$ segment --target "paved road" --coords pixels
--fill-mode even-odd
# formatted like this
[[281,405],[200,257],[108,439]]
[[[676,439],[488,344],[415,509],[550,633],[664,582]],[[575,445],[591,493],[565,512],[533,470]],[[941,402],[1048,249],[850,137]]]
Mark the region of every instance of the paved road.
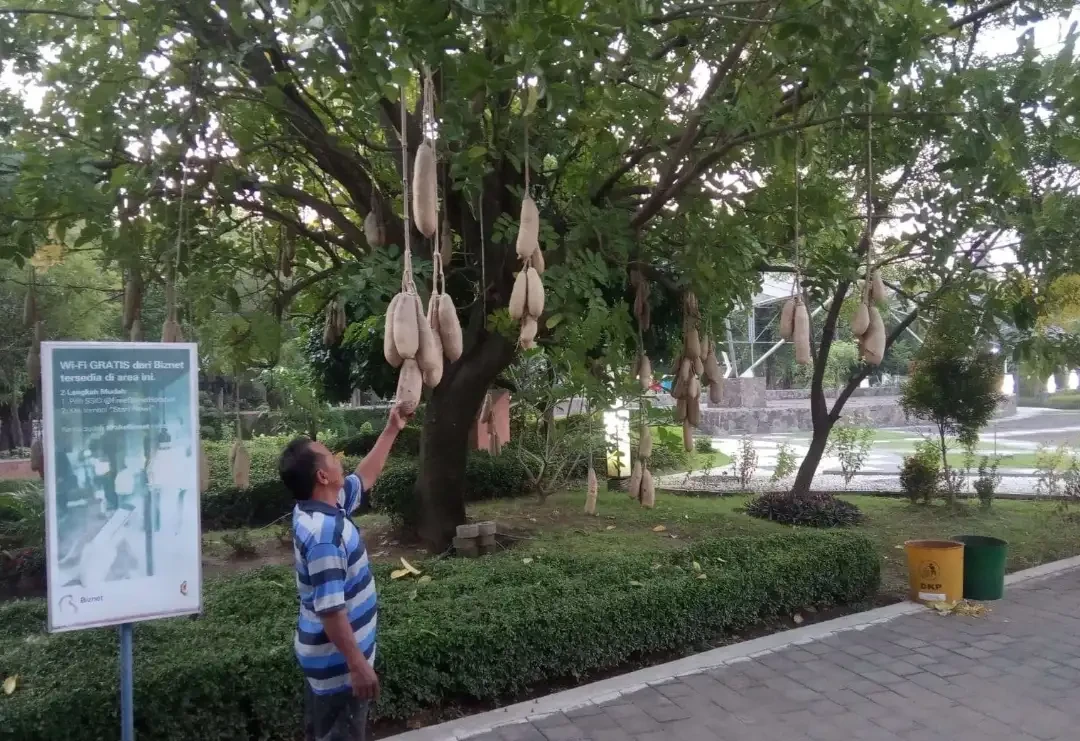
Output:
[[636,692],[606,704],[552,715],[531,723],[504,727],[473,739],[477,741],[877,741],[1074,741],[1080,738],[1080,569],[1049,579],[1017,586],[983,618],[941,617],[927,610],[859,631],[851,631]]

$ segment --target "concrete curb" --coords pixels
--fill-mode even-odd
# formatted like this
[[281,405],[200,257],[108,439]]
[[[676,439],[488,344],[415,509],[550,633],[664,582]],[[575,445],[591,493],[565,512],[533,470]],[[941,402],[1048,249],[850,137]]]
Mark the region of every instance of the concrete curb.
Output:
[[[394,736],[394,741],[457,741],[485,733],[502,726],[538,719],[551,714],[608,702],[624,695],[678,678],[749,660],[795,645],[807,644],[846,631],[861,630],[921,611],[923,606],[915,603],[903,602],[777,633],[689,656],[667,663],[649,667],[543,697]],[[1080,556],[1048,563],[1007,575],[1006,586],[1050,577],[1075,568],[1080,568]]]

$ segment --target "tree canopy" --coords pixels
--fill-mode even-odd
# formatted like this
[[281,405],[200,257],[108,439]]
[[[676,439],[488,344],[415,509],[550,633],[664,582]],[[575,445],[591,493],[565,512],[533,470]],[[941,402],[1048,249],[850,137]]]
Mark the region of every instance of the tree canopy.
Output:
[[[101,266],[159,287],[177,275],[185,327],[200,343],[206,363],[224,372],[276,366],[282,345],[310,327],[330,300],[340,296],[358,324],[383,310],[401,278],[402,175],[425,134],[436,142],[441,205],[455,248],[446,276],[465,329],[465,352],[430,397],[424,439],[450,457],[425,459],[419,489],[436,518],[458,520],[465,443],[450,431],[474,416],[485,390],[517,354],[506,310],[517,262],[512,245],[525,186],[540,206],[548,299],[539,344],[604,373],[627,368],[640,339],[629,309],[628,275],[636,269],[651,282],[655,304],[671,313],[641,340],[654,349],[678,322],[679,295],[692,289],[700,298],[707,328],[750,297],[762,269],[799,270],[811,299],[826,304],[812,384],[820,391],[837,320],[870,249],[910,311],[889,329],[892,340],[949,284],[980,290],[978,266],[1003,229],[1025,229],[1017,214],[1025,201],[1048,213],[1065,184],[1052,179],[1032,190],[1032,172],[1076,159],[1074,36],[1051,58],[1022,37],[1016,51],[990,55],[978,49],[980,35],[1069,9],[1065,0],[944,4],[927,0],[727,0],[721,3],[650,0],[401,0],[358,4],[339,0],[28,0],[0,11],[0,46],[13,74],[45,91],[38,102],[10,90],[0,97],[0,255],[21,263],[49,242],[75,251],[95,244]],[[431,244],[413,231],[418,283],[431,280]],[[1025,244],[1030,263],[1062,241],[1045,231]],[[373,212],[385,229],[386,243],[370,244],[363,222]],[[880,225],[904,221],[916,227],[880,235]],[[866,176],[868,129],[873,131],[872,171]],[[425,100],[420,82],[432,75],[433,100]],[[424,535],[435,542],[447,536],[445,524]],[[423,126],[424,105],[433,107],[435,125]]]

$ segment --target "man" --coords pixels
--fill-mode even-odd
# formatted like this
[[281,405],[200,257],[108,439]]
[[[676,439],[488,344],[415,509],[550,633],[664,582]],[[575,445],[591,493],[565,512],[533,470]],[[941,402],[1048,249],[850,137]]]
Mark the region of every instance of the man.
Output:
[[286,447],[279,462],[280,478],[296,499],[293,515],[294,553],[301,606],[294,648],[305,677],[305,730],[307,741],[365,741],[369,704],[379,697],[379,682],[373,667],[376,648],[377,596],[365,546],[349,515],[358,507],[382,471],[394,442],[412,415],[399,406],[393,407],[386,427],[353,474],[345,477],[341,463],[323,444],[299,437]]

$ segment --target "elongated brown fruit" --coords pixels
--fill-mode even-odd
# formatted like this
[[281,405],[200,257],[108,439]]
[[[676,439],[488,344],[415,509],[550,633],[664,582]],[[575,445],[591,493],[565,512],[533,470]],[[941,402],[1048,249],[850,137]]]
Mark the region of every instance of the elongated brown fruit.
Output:
[[598,480],[594,469],[590,460],[588,468],[587,487],[587,494],[585,508],[585,513],[591,515],[595,515],[597,502],[598,490]]
[[206,454],[204,445],[200,444],[198,454],[198,463],[199,489],[200,493],[205,493],[209,489],[211,481],[210,475],[211,473],[209,460]]
[[700,376],[704,374],[705,370],[705,365],[703,359],[700,357],[694,359],[693,364],[693,372],[695,376]]
[[37,320],[36,293],[36,288],[32,282],[27,288],[24,305],[23,318],[24,328],[31,329]]
[[779,324],[779,334],[781,338],[787,341],[793,340],[794,332],[794,325],[795,303],[795,299],[788,299],[784,304],[782,308]]
[[702,357],[701,352],[701,347],[699,335],[697,329],[693,327],[688,327],[684,333],[684,339],[685,355],[692,360],[696,360]]
[[539,247],[538,239],[539,233],[539,214],[535,201],[527,194],[522,200],[520,216],[520,221],[516,244],[516,252],[523,261],[527,261]]
[[640,501],[643,508],[652,509],[655,505],[655,491],[653,477],[648,468],[643,466],[642,472],[641,491]]
[[532,267],[536,270],[539,275],[543,274],[546,268],[545,261],[543,254],[543,249],[537,248],[533,254],[530,263]]
[[40,348],[35,342],[28,352],[26,360],[26,369],[30,384],[35,387],[40,387],[40,376],[41,372],[40,363]]
[[527,268],[523,268],[516,276],[509,303],[508,311],[511,318],[516,321],[520,320],[525,316],[527,308],[527,295],[528,289]]
[[701,393],[701,384],[698,376],[694,375],[690,379],[687,386],[687,399],[696,399],[700,397]]
[[520,343],[524,346],[534,342],[538,328],[537,320],[531,316],[526,316],[523,320],[520,327],[519,338]]
[[42,441],[40,437],[36,437],[33,441],[30,447],[30,462],[31,470],[43,478],[45,473],[44,466],[44,453]]
[[235,487],[242,490],[248,488],[250,484],[251,457],[249,452],[241,439],[237,439],[233,445],[231,453],[232,474]]
[[709,401],[713,404],[720,404],[722,401],[723,379],[716,379],[711,381],[709,388]]
[[439,316],[438,307],[440,294],[434,293],[430,296],[426,320],[440,359],[437,377],[424,372],[424,384],[434,389],[440,382],[445,363],[445,353],[439,327]]
[[526,270],[527,288],[527,304],[526,309],[528,314],[533,317],[540,317],[543,313],[545,296],[542,281],[535,268],[530,267]]
[[643,459],[647,460],[651,458],[653,446],[651,431],[648,425],[642,425],[640,433],[638,456]]
[[692,426],[697,428],[700,424],[700,399],[699,395],[694,397],[691,397],[686,400],[687,408],[686,422],[687,422]]
[[687,416],[687,400],[684,398],[678,398],[674,410],[674,418],[676,422],[682,422],[686,420]]
[[364,223],[364,230],[365,236],[370,246],[377,248],[384,246],[386,242],[385,229],[375,211],[371,210],[365,218]]
[[434,388],[441,380],[443,369],[443,355],[441,344],[436,342],[435,337],[427,317],[424,312],[419,296],[413,296],[419,334],[419,345],[416,360],[422,372],[425,385]]
[[671,393],[672,397],[676,399],[685,399],[687,394],[688,379],[686,378],[681,373],[677,375]]
[[809,315],[805,305],[799,300],[795,306],[794,327],[794,340],[796,362],[801,365],[808,365],[813,363],[810,346],[810,326]]
[[130,330],[133,324],[140,319],[141,315],[143,295],[143,282],[141,274],[133,271],[125,285],[124,300],[124,328]]
[[724,374],[720,367],[717,358],[713,353],[707,356],[704,365],[704,374],[711,383],[715,383],[721,380]]
[[442,294],[439,301],[439,329],[446,358],[453,362],[460,358],[463,350],[463,342],[462,333],[455,306],[449,294]]
[[885,301],[887,298],[886,288],[880,276],[880,272],[876,269],[872,275],[871,284],[869,293],[871,302],[878,303]]
[[643,353],[639,356],[638,371],[638,378],[642,391],[648,391],[652,386],[653,377],[651,363],[647,355]]
[[631,476],[628,485],[628,495],[633,499],[640,500],[641,494],[641,487],[643,472],[643,465],[641,460],[637,460],[633,463]]
[[693,361],[687,357],[683,357],[679,366],[679,378],[684,384],[684,385],[689,383],[690,379],[693,375]]
[[438,218],[436,157],[433,144],[430,139],[425,139],[417,149],[414,165],[413,190],[413,216],[418,230],[426,237],[431,238],[436,233]]
[[868,331],[863,337],[863,359],[868,363],[876,366],[882,362],[885,350],[886,334],[883,320],[876,306],[871,306],[869,310],[870,321]]
[[865,334],[869,326],[869,313],[867,305],[861,302],[856,308],[851,321],[851,329],[854,336],[859,337]]
[[414,359],[419,348],[419,331],[415,309],[414,296],[406,294],[394,304],[393,321],[393,334],[395,346],[402,359]]
[[416,361],[411,359],[405,359],[400,370],[396,394],[395,398],[405,411],[410,413],[415,410],[420,401],[423,383],[422,373]]
[[162,335],[162,343],[177,343],[183,341],[181,328],[178,321],[174,318],[168,317],[163,324]]
[[[392,367],[397,368],[402,364],[403,358],[397,350],[396,344],[394,338],[394,315],[397,304],[407,295],[403,293],[398,293],[391,300],[387,309],[384,325],[384,340],[383,344],[384,356],[386,360]],[[439,297],[436,295],[433,300]]]
[[684,449],[688,452],[693,452],[694,448],[693,431],[692,425],[688,419],[683,422],[683,433]]

